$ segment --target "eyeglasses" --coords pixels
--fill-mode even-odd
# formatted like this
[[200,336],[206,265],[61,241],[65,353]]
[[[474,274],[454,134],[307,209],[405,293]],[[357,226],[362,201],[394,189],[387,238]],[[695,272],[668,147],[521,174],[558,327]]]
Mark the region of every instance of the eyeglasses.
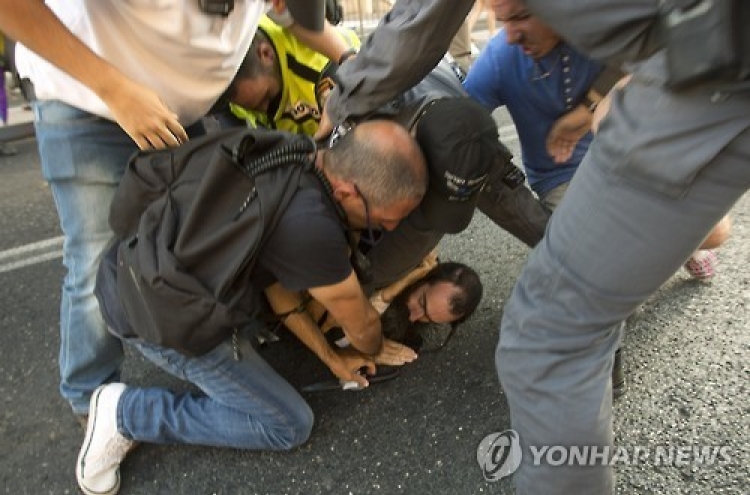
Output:
[[429,315],[427,305],[427,295],[424,291],[418,299],[418,303],[423,314],[423,317],[426,318],[429,323],[435,323]]
[[383,237],[383,232],[379,229],[374,229],[371,221],[369,204],[366,198],[356,184],[353,185],[355,190],[362,200],[365,209],[366,225],[366,231],[361,233],[360,241],[370,247],[374,246],[381,242]]
[[455,323],[440,324],[433,321],[428,312],[427,299],[426,294],[422,294],[418,299],[418,303],[427,322],[419,322],[413,323],[407,328],[404,340],[404,344],[412,348],[419,353],[424,353],[435,352],[443,349],[452,338],[458,325]]

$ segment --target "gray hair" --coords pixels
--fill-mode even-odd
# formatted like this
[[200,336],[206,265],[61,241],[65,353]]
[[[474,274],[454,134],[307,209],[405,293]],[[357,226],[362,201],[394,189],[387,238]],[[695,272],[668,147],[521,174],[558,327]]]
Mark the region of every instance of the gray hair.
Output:
[[[330,173],[344,180],[352,181],[372,205],[381,208],[399,201],[410,200],[421,200],[427,189],[427,176],[424,158],[418,145],[405,130],[392,122],[382,121],[378,124],[374,120],[362,124],[339,139],[323,156],[324,166]],[[384,130],[367,124],[373,124],[383,126],[382,122],[399,127],[398,133],[389,127]]]

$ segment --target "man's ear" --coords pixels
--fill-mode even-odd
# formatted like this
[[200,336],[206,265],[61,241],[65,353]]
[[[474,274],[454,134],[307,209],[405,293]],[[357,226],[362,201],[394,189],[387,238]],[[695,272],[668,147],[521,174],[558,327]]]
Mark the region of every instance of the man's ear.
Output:
[[268,42],[263,42],[259,43],[258,50],[258,57],[262,64],[266,67],[271,67],[275,64],[276,58],[276,54],[274,49],[272,45]]
[[339,180],[332,183],[333,195],[336,201],[343,203],[346,199],[353,198],[357,196],[357,191],[353,183],[348,181]]
[[287,9],[285,0],[271,0],[271,7],[274,12],[278,14],[282,13]]

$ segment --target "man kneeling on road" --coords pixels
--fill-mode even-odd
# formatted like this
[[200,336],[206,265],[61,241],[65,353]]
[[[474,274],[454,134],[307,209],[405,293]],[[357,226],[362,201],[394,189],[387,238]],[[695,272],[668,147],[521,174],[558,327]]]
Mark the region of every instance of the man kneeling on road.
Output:
[[[400,123],[414,135],[428,161],[429,189],[422,202],[397,228],[385,233],[374,244],[365,236],[362,246],[372,267],[370,280],[359,280],[368,294],[385,288],[407,276],[435,248],[446,233],[457,234],[467,227],[477,207],[496,224],[530,246],[535,245],[543,236],[549,213],[524,185],[524,175],[511,161],[512,155],[499,141],[496,125],[489,112],[470,99],[462,87],[460,75],[446,59],[418,84],[389,103],[373,110],[369,118],[385,118]],[[252,127],[262,125],[303,134],[311,134],[318,129],[320,111],[317,105],[324,101],[335,80],[336,63],[326,64],[325,59],[306,48],[290,33],[265,18],[237,75],[225,94],[222,121],[226,123],[228,110]],[[315,322],[292,309],[304,307],[302,294],[279,290],[269,294],[269,302],[277,314],[285,315],[284,322],[296,335],[320,333]],[[381,364],[403,364],[415,360],[416,354],[411,348],[387,340],[383,354],[375,358]],[[328,349],[308,346],[343,382],[343,377],[325,358]],[[221,103],[214,107],[221,113]]]
[[[305,442],[311,431],[314,415],[302,397],[260,357],[247,341],[239,342],[237,332],[203,354],[192,355],[176,350],[182,346],[164,347],[146,339],[141,329],[126,314],[117,265],[122,263],[117,250],[133,240],[120,240],[108,251],[100,267],[96,290],[104,317],[112,331],[160,367],[200,388],[202,392],[175,392],[162,388],[140,388],[112,382],[97,389],[92,398],[88,426],[77,464],[77,479],[86,494],[115,494],[119,488],[119,465],[136,442],[179,443],[249,449],[290,449]],[[259,292],[281,288],[291,291],[307,291],[335,317],[355,348],[365,354],[335,350],[338,370],[347,369],[350,378],[365,387],[368,381],[356,371],[366,364],[374,372],[369,356],[378,353],[382,344],[380,319],[364,294],[350,261],[350,231],[372,227],[391,230],[419,204],[428,185],[425,160],[415,140],[399,125],[386,121],[374,121],[361,125],[332,148],[318,151],[315,157],[316,174],[294,191],[285,210],[272,212],[280,217],[275,227],[265,233],[244,289],[255,296],[240,299],[252,307]],[[228,329],[215,328],[217,336]]]
[[[542,239],[550,213],[524,185],[524,173],[513,164],[511,152],[499,141],[496,124],[489,113],[471,99],[462,87],[461,77],[448,61],[444,60],[414,87],[397,95],[392,101],[379,107],[374,104],[366,118],[386,118],[400,123],[414,134],[428,160],[431,190],[437,189],[416,212],[369,255],[375,270],[373,280],[366,289],[371,290],[383,288],[404,276],[421,262],[446,233],[455,234],[467,228],[476,207],[496,224],[530,247],[535,245]],[[252,127],[264,126],[305,134],[317,132],[322,110],[316,107],[324,102],[336,79],[337,64],[329,63],[306,47],[289,32],[265,18],[240,69],[224,96],[214,108],[224,123],[230,121],[229,111]],[[349,39],[350,46],[357,46],[356,39]]]

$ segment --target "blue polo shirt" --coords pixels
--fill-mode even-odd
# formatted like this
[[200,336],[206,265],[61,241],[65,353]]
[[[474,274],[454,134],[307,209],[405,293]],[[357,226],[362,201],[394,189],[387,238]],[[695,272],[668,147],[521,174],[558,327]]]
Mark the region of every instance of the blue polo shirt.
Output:
[[561,184],[569,182],[587,150],[592,138],[591,132],[580,140],[570,159],[563,164],[556,164],[546,150],[546,138],[554,122],[581,102],[590,87],[603,68],[600,64],[585,57],[562,41],[549,53],[537,61],[526,55],[519,46],[507,43],[505,33],[502,29],[488,44],[471,67],[464,85],[467,92],[487,109],[492,110],[505,105],[515,124],[520,140],[523,164],[531,187],[537,194],[542,195]]

